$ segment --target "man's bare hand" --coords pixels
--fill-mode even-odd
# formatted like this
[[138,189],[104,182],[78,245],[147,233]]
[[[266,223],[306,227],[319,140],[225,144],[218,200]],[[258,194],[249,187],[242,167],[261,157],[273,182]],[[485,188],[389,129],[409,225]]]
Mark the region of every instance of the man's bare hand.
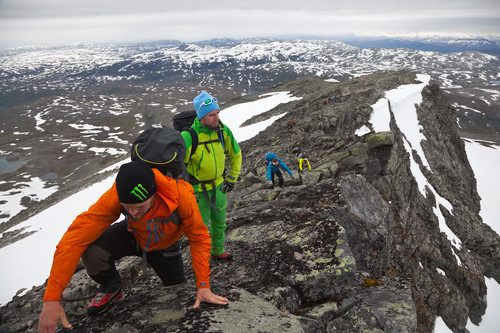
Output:
[[58,321],[60,321],[64,328],[72,328],[72,325],[68,321],[65,314],[64,310],[60,302],[56,301],[52,301],[50,302],[44,302],[44,304],[40,315],[38,327],[39,332],[44,333],[55,333]]
[[228,301],[228,299],[224,297],[216,295],[211,292],[210,288],[200,288],[198,289],[197,290],[197,298],[193,308],[198,308],[201,302],[203,301],[214,304],[226,305]]

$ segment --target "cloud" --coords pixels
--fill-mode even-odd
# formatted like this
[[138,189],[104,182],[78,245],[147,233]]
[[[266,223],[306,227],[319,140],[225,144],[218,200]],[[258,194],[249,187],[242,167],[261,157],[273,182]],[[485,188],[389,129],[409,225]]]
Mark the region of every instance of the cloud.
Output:
[[183,1],[175,4],[162,0],[85,0],[3,0],[0,4],[0,45],[50,44],[57,44],[77,42],[109,42],[148,41],[162,39],[177,39],[186,42],[225,37],[231,38],[301,36],[329,36],[359,31],[375,33],[401,33],[430,31],[437,32],[483,34],[498,33],[500,25],[500,7],[495,0],[482,0],[475,2],[461,0],[449,1],[424,0],[417,3],[391,0],[372,2],[360,0],[322,2],[318,0],[305,1],[259,0],[241,3],[233,1],[217,1],[208,3],[199,1]]
[[306,1],[258,0],[243,2],[236,2],[232,0],[224,0],[212,1],[209,6],[206,1],[183,1],[174,3],[162,0],[106,0],[71,0],[3,0],[0,4],[0,18],[22,18],[79,16],[121,15],[134,14],[192,12],[203,12],[208,11],[223,12],[230,10],[252,11],[254,10],[271,11],[275,13],[287,12],[332,13],[354,15],[383,15],[394,12],[403,14],[428,15],[438,12],[440,17],[448,15],[455,17],[500,17],[500,7],[497,0],[480,0],[476,1],[462,0],[444,0],[440,1],[430,0],[413,1],[391,0],[367,1],[363,0],[335,1],[312,0]]

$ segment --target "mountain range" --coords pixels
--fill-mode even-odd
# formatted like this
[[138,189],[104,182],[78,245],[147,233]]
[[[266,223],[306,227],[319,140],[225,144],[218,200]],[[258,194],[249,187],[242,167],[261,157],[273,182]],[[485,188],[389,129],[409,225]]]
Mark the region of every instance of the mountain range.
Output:
[[362,48],[384,48],[388,49],[401,48],[405,48],[424,51],[432,51],[444,53],[470,51],[474,51],[495,54],[500,54],[500,49],[494,40],[491,40],[483,38],[441,38],[434,37],[418,38],[415,37],[411,38],[363,38],[357,37],[359,38],[344,38],[338,39],[348,44]]

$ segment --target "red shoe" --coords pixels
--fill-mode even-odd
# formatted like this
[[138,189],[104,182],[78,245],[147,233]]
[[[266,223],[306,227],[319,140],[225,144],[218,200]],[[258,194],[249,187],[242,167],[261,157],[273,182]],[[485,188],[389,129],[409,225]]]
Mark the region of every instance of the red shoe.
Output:
[[87,314],[90,316],[94,316],[98,314],[102,313],[107,310],[112,301],[120,299],[122,296],[122,289],[120,286],[117,291],[113,293],[106,293],[98,292],[92,301],[89,305],[87,309]]
[[230,253],[226,251],[225,252],[219,255],[213,255],[213,254],[211,255],[213,259],[221,259],[228,260],[232,259],[233,255]]

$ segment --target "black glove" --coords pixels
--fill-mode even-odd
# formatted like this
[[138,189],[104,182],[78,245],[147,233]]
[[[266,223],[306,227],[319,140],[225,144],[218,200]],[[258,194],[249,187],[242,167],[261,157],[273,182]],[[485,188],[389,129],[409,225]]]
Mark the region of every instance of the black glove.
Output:
[[220,188],[223,193],[224,193],[232,191],[234,187],[234,183],[228,182],[226,179]]

